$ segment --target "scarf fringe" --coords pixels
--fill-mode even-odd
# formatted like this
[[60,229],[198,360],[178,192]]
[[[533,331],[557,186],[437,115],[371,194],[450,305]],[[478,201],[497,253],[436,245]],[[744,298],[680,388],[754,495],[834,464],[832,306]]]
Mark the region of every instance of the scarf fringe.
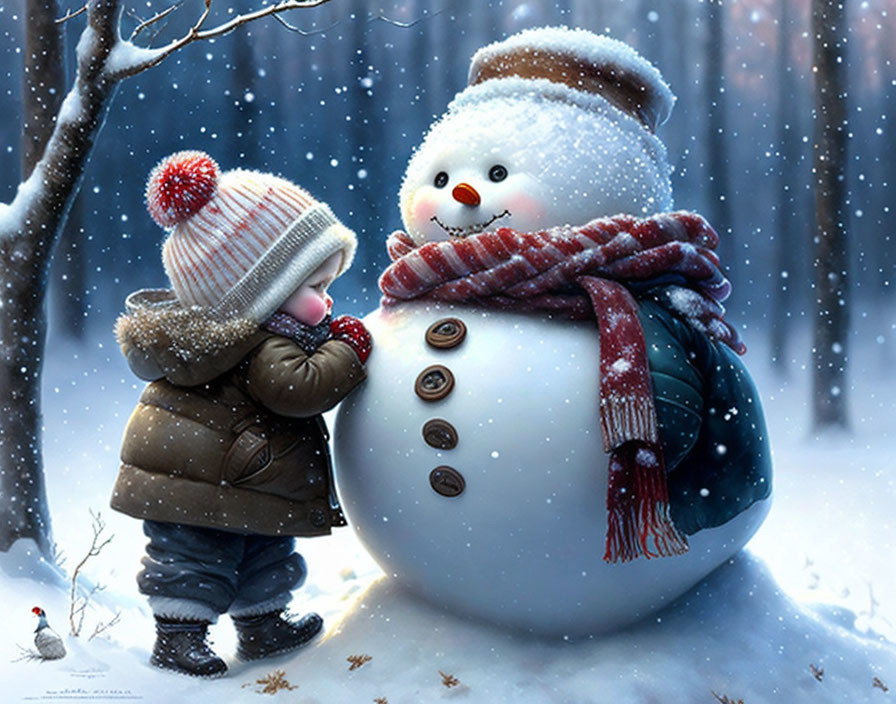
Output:
[[608,453],[628,442],[638,440],[659,444],[659,438],[655,408],[651,398],[628,397],[620,399],[600,399],[600,419],[604,451]]
[[671,518],[662,455],[643,443],[631,442],[614,451],[610,460],[609,482],[607,498],[608,524],[603,561],[614,563],[631,561],[640,557],[647,559],[685,554],[689,550],[687,537],[676,528]]

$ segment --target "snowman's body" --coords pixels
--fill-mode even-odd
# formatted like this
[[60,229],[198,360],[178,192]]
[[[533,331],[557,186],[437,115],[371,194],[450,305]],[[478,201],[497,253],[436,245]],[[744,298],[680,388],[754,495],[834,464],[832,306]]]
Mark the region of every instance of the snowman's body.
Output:
[[[608,455],[603,451],[599,413],[599,334],[594,322],[575,322],[545,313],[526,313],[425,302],[406,302],[378,309],[364,319],[375,340],[366,382],[341,404],[334,435],[337,482],[344,507],[362,542],[386,571],[429,600],[464,614],[541,633],[578,634],[599,632],[633,622],[674,599],[743,546],[768,513],[767,486],[742,501],[730,491],[740,470],[726,469],[729,509],[722,520],[705,522],[693,529],[686,554],[620,563],[604,562],[607,527]],[[415,244],[461,238],[503,226],[529,231],[624,212],[643,216],[671,209],[672,203],[664,146],[641,120],[663,121],[674,100],[656,70],[622,44],[582,32],[547,29],[522,34],[476,54],[470,76],[488,77],[488,70],[504,71],[522,55],[524,77],[489,78],[461,92],[412,158],[401,191],[402,218]],[[569,66],[609,61],[609,77],[630,81],[638,120],[599,95],[581,90]],[[444,319],[456,319],[446,334],[453,343],[459,319],[467,331],[458,345],[428,338],[429,328]],[[538,77],[538,61],[559,55],[562,79]],[[754,399],[723,398],[724,410]],[[702,482],[684,492],[699,502]],[[535,53],[527,48],[529,41],[542,45]]]
[[[590,324],[474,307],[412,302],[377,310],[363,320],[373,335],[376,353],[368,361],[368,381],[341,405],[334,433],[338,486],[343,505],[357,534],[385,571],[436,604],[484,619],[544,633],[577,634],[604,631],[638,619],[669,602],[742,547],[763,520],[769,501],[759,502],[724,525],[691,535],[689,553],[674,557],[608,565],[603,559],[606,529],[607,455],[602,451],[598,414],[597,331]],[[441,400],[426,401],[414,391],[419,373],[436,364],[450,369],[455,387]],[[468,329],[462,343],[447,350],[426,343],[426,329],[444,318],[459,318]],[[427,443],[422,429],[432,419],[446,420],[456,431],[456,448],[441,450]],[[462,475],[465,489],[457,496],[443,496],[431,485],[430,472],[446,465]]]

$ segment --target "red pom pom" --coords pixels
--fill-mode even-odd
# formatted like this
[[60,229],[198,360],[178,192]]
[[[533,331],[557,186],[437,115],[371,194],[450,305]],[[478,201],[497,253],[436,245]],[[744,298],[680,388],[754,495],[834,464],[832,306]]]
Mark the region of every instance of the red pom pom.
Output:
[[155,167],[150,175],[146,191],[147,207],[151,216],[161,227],[168,228],[185,221],[197,212],[210,201],[216,190],[219,171],[216,162],[202,151],[182,151],[167,157]]

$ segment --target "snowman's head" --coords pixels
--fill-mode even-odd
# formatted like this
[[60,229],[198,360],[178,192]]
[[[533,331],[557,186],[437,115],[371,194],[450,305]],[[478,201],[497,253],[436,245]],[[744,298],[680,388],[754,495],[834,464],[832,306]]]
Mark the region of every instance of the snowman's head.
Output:
[[[410,160],[400,192],[401,213],[406,230],[418,244],[464,236],[505,226],[527,231],[565,224],[580,225],[594,218],[621,213],[648,215],[673,207],[665,147],[644,123],[618,108],[601,94],[586,92],[540,76],[505,75],[479,82],[460,92],[441,119],[434,124]],[[551,29],[533,31],[566,40],[571,36],[610,41],[588,33]],[[513,38],[476,53],[470,75],[477,69],[477,57],[497,47],[512,45]]]

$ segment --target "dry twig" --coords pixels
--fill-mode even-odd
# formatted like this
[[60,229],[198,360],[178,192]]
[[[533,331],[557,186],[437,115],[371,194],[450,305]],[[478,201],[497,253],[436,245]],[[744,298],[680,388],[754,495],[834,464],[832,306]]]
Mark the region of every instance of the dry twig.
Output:
[[106,527],[105,523],[102,519],[100,513],[90,510],[92,521],[93,538],[87,553],[76,566],[71,577],[70,604],[69,621],[72,635],[78,637],[82,628],[86,608],[92,595],[104,588],[97,584],[84,596],[77,593],[79,577],[82,569],[90,558],[98,556],[104,547],[109,544],[114,537],[114,534],[102,540],[102,535]]
[[713,696],[722,704],[744,704],[744,700],[742,699],[735,700],[731,699],[726,695],[720,695],[713,691],[712,692]]
[[810,662],[809,667],[810,671],[815,679],[819,682],[822,682],[824,674],[824,668],[819,668],[814,664]]
[[872,681],[873,687],[881,689],[885,693],[889,691],[889,689],[879,678],[875,676]]
[[92,634],[88,639],[89,641],[114,626],[119,622],[121,616],[121,612],[116,612],[112,619],[106,622],[100,622],[96,625]]
[[348,657],[347,660],[351,665],[348,671],[353,671],[361,667],[366,663],[372,660],[372,657],[366,654],[359,655],[353,655]]
[[438,671],[442,678],[442,684],[449,689],[454,687],[460,685],[460,681],[452,675],[443,672],[440,670]]
[[10,661],[13,663],[19,662],[24,660],[31,661],[42,661],[46,659],[37,652],[37,651],[31,648],[25,648],[18,644],[16,646],[19,651],[19,656]]

